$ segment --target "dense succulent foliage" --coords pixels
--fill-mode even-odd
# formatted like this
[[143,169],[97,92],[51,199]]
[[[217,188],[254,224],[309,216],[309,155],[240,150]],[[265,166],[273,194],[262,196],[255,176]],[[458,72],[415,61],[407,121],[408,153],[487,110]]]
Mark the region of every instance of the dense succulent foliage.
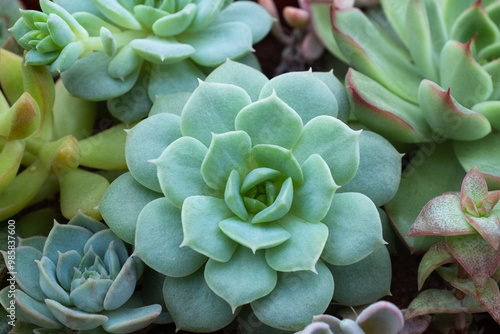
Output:
[[[127,304],[133,295],[137,281],[143,272],[143,263],[136,255],[130,255],[125,244],[110,230],[104,224],[80,213],[67,224],[55,224],[47,238],[35,237],[21,240],[16,250],[16,284],[15,297],[16,317],[19,322],[30,323],[47,330],[65,328],[83,332],[100,328],[109,333],[129,333],[147,326],[157,318],[161,310],[161,306],[156,304],[132,307]],[[11,305],[8,295],[10,290],[9,285],[0,292],[0,301],[5,309]],[[2,252],[6,263],[8,263],[8,252]]]
[[[432,200],[424,207],[409,231],[408,236],[431,235],[445,236],[445,240],[432,246],[422,259],[419,269],[419,288],[421,288],[427,277],[435,270],[456,289],[461,291],[469,296],[455,294],[450,291],[438,290],[428,290],[419,295],[410,306],[408,316],[413,316],[427,313],[450,312],[468,312],[472,313],[488,311],[495,320],[500,323],[500,292],[498,284],[500,280],[500,191],[489,191],[486,183],[478,169],[474,167],[464,179],[460,193],[446,193]],[[455,265],[444,267],[443,265],[451,263]]]
[[313,322],[302,331],[296,334],[387,334],[398,334],[404,328],[404,320],[402,312],[392,303],[384,301],[380,301],[371,305],[366,308],[353,320],[348,318],[342,319],[329,315],[321,315],[313,317]]
[[[500,60],[499,56],[500,30],[498,17],[500,1],[450,0],[405,0],[401,1],[381,0],[383,12],[369,11],[367,15],[356,9],[333,10],[331,20],[325,4],[316,3],[311,6],[316,29],[328,49],[352,66],[346,78],[353,113],[360,122],[394,142],[407,143],[421,143],[414,160],[404,173],[399,193],[386,207],[400,235],[405,236],[420,210],[430,199],[445,192],[458,190],[466,171],[476,165],[491,187],[500,188],[500,155],[491,153],[500,150],[500,114],[498,110],[500,95]],[[406,240],[410,249],[424,252],[437,238],[419,237]],[[408,202],[408,196],[414,199]]]
[[332,73],[301,72],[285,74],[269,80],[261,73],[245,65],[228,61],[209,75],[194,92],[162,96],[157,99],[149,117],[127,132],[126,157],[130,172],[116,179],[107,190],[99,206],[104,219],[113,231],[124,240],[135,245],[137,254],[147,265],[166,276],[163,288],[165,302],[177,328],[195,331],[211,331],[225,326],[235,318],[243,305],[249,304],[258,319],[269,326],[286,330],[299,330],[307,324],[313,315],[323,313],[333,297],[340,302],[352,305],[366,304],[388,293],[390,278],[389,257],[382,238],[382,227],[375,203],[382,205],[394,195],[399,181],[400,155],[385,139],[368,131],[354,131],[335,117],[348,112],[349,106],[342,86]]
[[0,53],[0,81],[3,93],[0,97],[0,158],[2,162],[0,166],[0,220],[8,219],[27,206],[40,201],[60,191],[61,211],[66,218],[71,219],[79,210],[95,218],[101,218],[96,206],[110,182],[101,175],[78,168],[79,165],[99,169],[112,170],[126,169],[124,150],[125,134],[123,130],[126,125],[120,124],[92,136],[97,109],[94,103],[71,97],[60,80],[55,84],[48,70],[43,66],[25,66],[21,57],[2,49]]
[[[90,100],[104,100],[120,96],[132,90],[129,94],[121,98],[108,101],[108,105],[114,114],[126,121],[132,121],[146,116],[151,104],[157,95],[193,90],[197,84],[197,78],[204,78],[211,68],[224,62],[227,58],[234,59],[249,55],[252,62],[256,61],[251,55],[252,45],[262,39],[270,29],[271,18],[264,9],[254,2],[244,1],[200,0],[196,1],[172,0],[90,0],[78,1],[58,0],[54,1],[40,0],[42,12],[30,10],[22,11],[22,17],[13,27],[12,32],[19,44],[27,50],[26,63],[35,65],[50,64],[52,71],[61,73],[65,85],[72,94]],[[124,112],[124,108],[133,109]]]

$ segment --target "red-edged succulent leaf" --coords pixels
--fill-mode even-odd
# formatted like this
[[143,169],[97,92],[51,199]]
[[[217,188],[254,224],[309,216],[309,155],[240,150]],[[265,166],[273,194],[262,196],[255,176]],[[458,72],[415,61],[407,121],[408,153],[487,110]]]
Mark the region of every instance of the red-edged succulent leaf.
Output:
[[429,249],[422,258],[419,265],[418,272],[418,289],[421,289],[427,277],[436,269],[444,264],[453,263],[457,262],[457,261],[450,250],[446,242],[443,241],[430,247]]
[[450,249],[454,256],[467,272],[470,274],[479,293],[483,292],[490,278],[495,272],[500,262],[500,251],[494,249],[481,235],[477,234],[446,237],[445,239]]
[[477,202],[477,207],[481,216],[490,216],[490,215],[495,207],[498,203],[500,199],[500,191],[491,191],[493,192],[489,192],[487,196],[482,199],[481,201]]
[[349,88],[348,93],[351,103],[352,110],[358,120],[365,124],[371,129],[390,140],[409,143],[427,141],[431,138],[431,130],[422,115],[420,109],[416,105],[401,98],[381,85],[380,83],[361,73],[351,68],[346,77],[346,82]]
[[496,216],[484,217],[474,217],[466,214],[466,218],[468,221],[479,233],[495,250],[499,250],[500,246],[500,217]]
[[479,217],[479,213],[476,207],[476,205],[473,201],[469,196],[465,195],[466,196],[461,197],[461,203],[460,201],[462,211],[466,214],[468,214],[467,213],[477,217],[478,215]]
[[462,184],[461,191],[461,202],[463,201],[465,196],[469,196],[475,204],[477,203],[485,198],[488,194],[488,188],[486,182],[479,171],[477,167],[473,167],[467,174],[464,179]]
[[476,233],[475,229],[470,226],[466,219],[464,214],[461,209],[459,197],[453,194],[448,193],[435,198],[428,202],[424,207],[408,232],[407,237],[414,237],[424,235],[433,235],[454,236],[470,234]]
[[408,319],[427,314],[440,313],[460,313],[464,312],[471,313],[475,313],[484,312],[484,308],[472,297],[468,296],[460,300],[455,297],[453,291],[447,290],[430,289],[422,292],[411,302],[405,313],[405,319]]
[[430,80],[423,80],[420,85],[418,93],[422,113],[429,124],[434,131],[445,136],[445,137],[457,140],[476,140],[482,138],[491,132],[491,126],[487,118],[480,113],[476,112],[464,107],[453,98],[450,93],[450,89],[446,90]]

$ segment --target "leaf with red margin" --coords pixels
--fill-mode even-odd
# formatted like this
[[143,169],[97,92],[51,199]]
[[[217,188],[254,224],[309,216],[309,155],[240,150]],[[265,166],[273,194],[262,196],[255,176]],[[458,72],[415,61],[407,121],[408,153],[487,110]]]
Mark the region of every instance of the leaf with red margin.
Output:
[[465,215],[468,221],[479,233],[495,250],[499,250],[500,246],[500,217],[496,216],[484,217],[474,217],[469,215]]
[[490,216],[492,212],[498,203],[500,199],[500,191],[493,191],[488,193],[488,195],[478,202],[477,203],[478,210],[479,210],[482,216]]
[[479,234],[473,234],[471,235],[467,235],[447,237],[445,239],[450,249],[454,256],[463,267],[472,277],[475,286],[479,294],[483,293],[490,278],[495,272],[500,262],[500,251],[495,249]]
[[431,140],[432,131],[425,120],[419,107],[401,98],[384,87],[378,82],[363,74],[351,68],[350,68],[346,77],[346,83],[350,89],[347,91],[351,103],[352,111],[359,121],[365,124],[372,130],[382,135],[386,138],[393,141],[411,143],[428,141]]
[[475,229],[470,226],[466,219],[464,214],[461,209],[460,204],[460,198],[453,194],[445,194],[429,201],[424,207],[408,232],[407,237],[412,237],[424,235],[433,235],[454,236],[470,234],[474,234],[476,233]]
[[418,289],[420,290],[428,276],[436,269],[441,266],[445,264],[452,263],[456,263],[457,261],[449,249],[449,248],[445,241],[443,241],[430,247],[421,260],[418,269]]
[[462,184],[461,191],[461,204],[465,196],[469,196],[475,204],[476,203],[484,199],[488,194],[488,188],[486,182],[480,173],[477,167],[473,167],[467,174],[464,179]]

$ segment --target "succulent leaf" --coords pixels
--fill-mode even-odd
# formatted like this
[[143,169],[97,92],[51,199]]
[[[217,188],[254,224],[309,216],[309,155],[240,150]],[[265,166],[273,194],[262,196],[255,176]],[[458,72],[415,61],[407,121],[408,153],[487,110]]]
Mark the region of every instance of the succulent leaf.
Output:
[[436,269],[441,266],[448,263],[455,263],[457,262],[445,241],[443,241],[431,246],[421,259],[418,269],[418,285],[420,290],[428,276]]
[[156,305],[150,305],[137,308],[125,309],[125,308],[112,311],[103,312],[109,319],[101,326],[104,330],[110,333],[130,333],[142,329],[150,324],[159,316],[161,309],[160,305],[154,304]]
[[62,323],[67,327],[74,330],[90,330],[96,328],[101,325],[105,323],[108,319],[106,316],[98,314],[91,314],[83,312],[73,308],[69,308],[51,299],[47,299],[45,303],[52,314]]
[[49,307],[47,307],[46,303],[40,302],[32,298],[21,290],[16,290],[15,295],[17,310],[20,314],[22,318],[29,319],[30,322],[43,328],[56,329],[62,328],[63,326],[56,316],[55,317]]

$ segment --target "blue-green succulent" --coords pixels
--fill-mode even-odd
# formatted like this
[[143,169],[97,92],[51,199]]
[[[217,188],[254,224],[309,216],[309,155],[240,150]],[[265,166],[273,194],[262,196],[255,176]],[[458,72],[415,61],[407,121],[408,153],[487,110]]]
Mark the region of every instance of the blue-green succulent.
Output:
[[[13,299],[15,303],[17,321],[32,324],[45,331],[66,328],[82,333],[93,330],[115,333],[131,333],[152,323],[161,312],[161,306],[157,304],[136,306],[137,302],[131,304],[137,281],[141,276],[144,265],[137,256],[129,254],[127,247],[113,232],[100,222],[80,213],[67,224],[55,224],[48,237],[34,237],[20,240],[15,250],[15,270],[16,288],[14,293],[9,285],[0,292],[0,302],[5,309],[10,308]],[[11,254],[2,251],[6,264]]]
[[347,119],[349,107],[344,89],[332,73],[301,72],[284,74],[269,81],[263,74],[248,66],[229,61],[211,73],[192,93],[179,93],[159,97],[147,118],[128,131],[125,152],[130,172],[116,179],[108,189],[99,205],[99,209],[110,228],[125,241],[135,244],[135,252],[149,267],[166,276],[163,291],[166,306],[178,329],[205,332],[222,328],[235,318],[243,305],[249,305],[261,323],[284,330],[299,330],[309,322],[313,315],[323,313],[333,298],[342,303],[356,305],[372,302],[390,291],[390,262],[384,243],[378,208],[394,195],[399,181],[401,155],[383,138],[368,131],[354,131],[338,118]]

